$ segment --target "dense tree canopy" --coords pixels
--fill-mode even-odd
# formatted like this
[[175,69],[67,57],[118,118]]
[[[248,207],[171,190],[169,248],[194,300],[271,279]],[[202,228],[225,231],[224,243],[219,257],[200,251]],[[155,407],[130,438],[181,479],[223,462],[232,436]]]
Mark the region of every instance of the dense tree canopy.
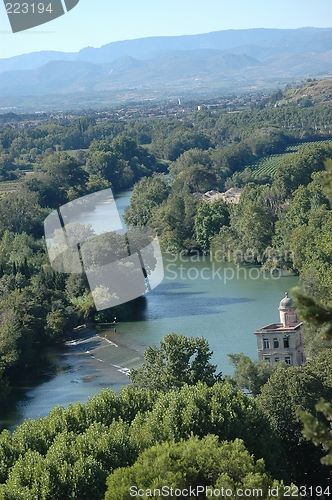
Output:
[[203,202],[198,208],[195,218],[195,225],[196,239],[201,248],[207,251],[210,247],[211,240],[215,234],[218,234],[223,226],[227,226],[229,223],[229,212],[225,203],[221,198],[211,203]]
[[220,443],[217,436],[208,435],[200,440],[196,437],[191,437],[186,441],[159,444],[152,447],[141,454],[135,464],[129,468],[121,468],[116,470],[107,479],[108,489],[105,496],[105,500],[128,500],[139,491],[146,497],[158,495],[158,491],[163,492],[164,498],[171,498],[175,492],[182,493],[189,498],[207,498],[213,490],[215,494],[232,491],[232,498],[241,498],[245,489],[252,490],[257,487],[261,498],[268,498],[268,489],[283,486],[277,481],[273,481],[269,475],[265,472],[264,461],[260,459],[255,463],[253,456],[249,454],[241,440],[237,439],[232,442],[224,441]]
[[316,416],[315,405],[320,397],[328,400],[332,398],[331,360],[328,351],[324,350],[312,359],[307,361],[302,367],[290,367],[286,370],[278,369],[261,389],[261,393],[257,399],[259,405],[268,419],[272,427],[278,435],[287,454],[292,472],[292,478],[298,484],[316,484],[321,485],[326,484],[328,473],[320,463],[322,452],[314,447],[312,443],[304,441],[302,437],[302,424],[298,415],[298,410],[314,412]]
[[[27,420],[11,434],[4,430],[0,436],[0,494],[5,498],[43,499],[50,498],[88,498],[101,500],[106,489],[106,477],[121,466],[128,470],[138,460],[133,472],[147,465],[146,457],[153,456],[160,451],[160,464],[168,455],[168,450],[174,450],[175,464],[183,455],[189,457],[198,446],[202,450],[202,454],[195,454],[197,462],[193,462],[193,475],[197,471],[203,480],[215,482],[217,488],[222,486],[223,474],[228,474],[231,484],[265,487],[272,482],[272,477],[280,477],[280,452],[271,430],[254,403],[247,399],[244,395],[218,383],[210,388],[201,383],[193,387],[185,386],[179,391],[171,391],[165,394],[128,387],[118,395],[108,389],[85,404],[77,403],[65,409],[58,407],[53,409],[49,416],[36,421]],[[139,459],[140,454],[158,443],[166,443],[149,451]],[[211,455],[211,447],[215,448],[216,455]],[[154,476],[153,467],[149,477]]]
[[282,362],[280,362],[276,365],[272,365],[263,361],[254,361],[242,353],[236,354],[228,354],[230,361],[235,366],[235,372],[231,379],[237,389],[243,390],[244,389],[254,396],[258,395],[273,373],[278,369],[284,369],[288,366]]
[[135,185],[131,199],[130,207],[126,208],[125,213],[125,220],[126,224],[134,226],[143,226],[148,225],[152,214],[152,209],[162,203],[167,198],[169,190],[168,186],[163,176],[159,174],[155,174],[152,178],[148,178],[144,177],[140,182]]
[[212,386],[221,377],[215,373],[216,367],[210,363],[210,359],[213,353],[209,349],[207,341],[202,338],[188,338],[182,335],[168,334],[164,338],[159,347],[153,346],[148,347],[145,352],[143,365],[139,368],[131,371],[130,378],[134,386],[149,389],[166,391],[172,389],[179,388],[186,384],[193,385],[200,381]]

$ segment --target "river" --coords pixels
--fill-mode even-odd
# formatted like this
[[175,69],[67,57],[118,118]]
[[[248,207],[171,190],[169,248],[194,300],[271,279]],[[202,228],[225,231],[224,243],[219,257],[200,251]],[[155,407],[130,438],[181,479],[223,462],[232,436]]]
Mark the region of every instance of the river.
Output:
[[[146,346],[159,343],[166,333],[174,332],[190,336],[202,336],[206,338],[213,352],[212,361],[223,374],[232,374],[227,354],[241,352],[257,360],[256,339],[253,333],[257,328],[278,320],[278,306],[285,293],[298,283],[298,278],[293,276],[274,277],[261,275],[258,268],[245,266],[238,268],[232,264],[211,260],[209,256],[174,256],[166,254],[164,258],[165,278],[159,286],[146,295],[145,302],[136,313],[132,321],[119,323],[115,328],[99,329],[99,336],[87,329],[79,337],[63,346],[55,346],[48,353],[52,368],[44,377],[27,386],[18,386],[0,412],[0,427],[13,429],[26,418],[33,418],[46,415],[54,405],[66,406],[77,401],[86,401],[105,387],[110,387],[117,391],[128,382],[128,370],[140,366]],[[81,214],[84,223],[100,221],[100,229],[107,210],[107,204],[102,204],[92,211]],[[129,203],[131,190],[117,196],[116,200],[120,215]]]

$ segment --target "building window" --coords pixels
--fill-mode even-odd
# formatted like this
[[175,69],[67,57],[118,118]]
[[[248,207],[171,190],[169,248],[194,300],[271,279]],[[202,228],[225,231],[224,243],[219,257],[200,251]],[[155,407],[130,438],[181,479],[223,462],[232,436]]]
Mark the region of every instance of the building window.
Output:
[[279,348],[279,342],[278,338],[274,338],[273,340],[274,344],[274,348]]
[[289,336],[285,337],[284,337],[283,341],[284,345],[284,348],[289,348]]
[[275,363],[279,362],[280,360],[280,358],[278,357],[275,358]]
[[263,345],[264,349],[268,349],[270,348],[270,344],[268,339],[264,338],[263,341]]
[[291,357],[289,356],[285,356],[285,362],[287,365],[291,365]]
[[263,357],[263,360],[269,363],[270,363],[270,357]]

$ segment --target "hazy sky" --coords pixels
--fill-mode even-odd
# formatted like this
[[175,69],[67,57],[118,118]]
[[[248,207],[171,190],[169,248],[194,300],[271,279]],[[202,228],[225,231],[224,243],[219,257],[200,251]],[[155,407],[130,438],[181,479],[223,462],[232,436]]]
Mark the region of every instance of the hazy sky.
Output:
[[87,46],[99,47],[110,42],[151,36],[193,34],[229,29],[238,29],[262,27],[267,28],[296,28],[308,26],[319,27],[332,27],[332,0],[81,0],[75,8],[65,15],[44,25],[20,33],[12,34],[4,3],[0,1],[0,58],[13,56],[40,50],[77,51]]

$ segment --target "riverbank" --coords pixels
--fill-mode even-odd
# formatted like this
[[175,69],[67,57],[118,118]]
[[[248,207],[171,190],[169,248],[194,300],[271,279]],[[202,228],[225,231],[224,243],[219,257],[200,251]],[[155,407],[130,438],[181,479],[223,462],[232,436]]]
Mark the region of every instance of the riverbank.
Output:
[[[110,387],[120,383],[120,388],[128,382],[128,376],[131,369],[139,367],[143,360],[143,356],[146,346],[143,345],[121,336],[113,326],[114,325],[105,325],[97,325],[97,331],[89,327],[87,327],[75,334],[75,338],[65,342],[65,346],[73,350],[73,353],[83,357],[87,355],[86,363],[95,369],[110,377]],[[112,333],[110,326],[114,329]]]
[[[165,254],[164,259],[165,276],[162,283],[145,296],[145,300],[137,304],[130,321],[125,321],[115,325],[96,325],[98,337],[94,329],[74,333],[71,344],[47,347],[49,372],[40,374],[28,385],[25,380],[17,380],[17,386],[8,399],[8,404],[0,406],[0,427],[13,429],[25,419],[46,415],[56,405],[66,406],[77,401],[85,402],[104,388],[109,387],[118,392],[125,385],[129,383],[128,370],[140,365],[147,345],[158,345],[165,335],[172,332],[195,337],[203,336],[208,342],[213,355],[211,361],[223,375],[233,375],[233,366],[229,364],[228,354],[241,352],[253,359],[257,359],[256,337],[253,333],[256,329],[279,319],[278,306],[285,293],[298,284],[297,276],[278,276],[262,275],[257,267],[244,266],[238,267],[231,263],[215,261],[208,256],[193,256]],[[101,232],[108,209],[107,204],[102,204],[92,211],[82,214],[81,223],[100,224]],[[130,200],[131,190],[117,197],[117,206],[121,217]]]
[[110,388],[118,393],[123,386],[131,383],[128,376],[130,369],[139,367],[143,361],[144,345],[129,339],[122,338],[121,333],[109,332],[106,324],[98,328],[99,335],[93,328],[89,327],[76,332],[62,344],[48,348],[48,354],[50,362],[50,368],[43,376],[43,380],[36,380],[24,386],[15,387],[0,410],[0,429],[6,428],[12,431],[27,418],[36,418],[47,415],[52,407],[59,405],[66,407],[69,403],[82,402],[87,402],[89,398],[100,392],[103,388]]

